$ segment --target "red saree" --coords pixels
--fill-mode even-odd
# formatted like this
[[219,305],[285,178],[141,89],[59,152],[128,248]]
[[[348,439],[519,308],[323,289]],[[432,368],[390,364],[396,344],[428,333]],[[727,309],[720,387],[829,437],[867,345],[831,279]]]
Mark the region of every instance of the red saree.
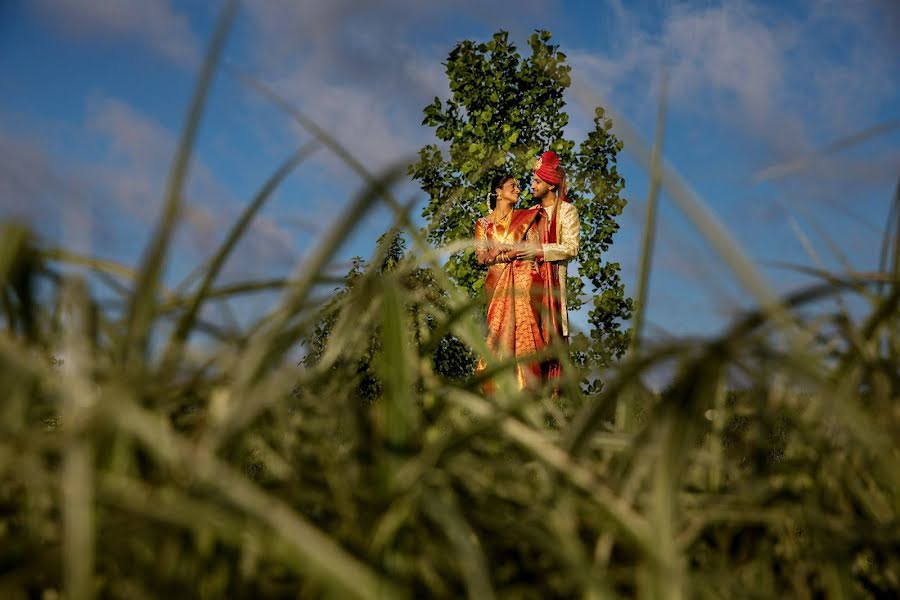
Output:
[[[545,346],[545,338],[540,328],[542,302],[540,290],[545,288],[541,272],[534,261],[517,260],[512,262],[497,262],[489,267],[485,283],[485,291],[487,298],[487,344],[494,358],[502,359],[527,357]],[[538,243],[540,235],[535,224],[540,214],[539,206],[530,209],[513,211],[508,226],[501,223],[494,223],[485,218],[479,219],[475,226],[476,252],[489,260],[496,255],[496,246],[526,242]],[[540,362],[519,361],[516,370],[519,389],[541,382],[542,377],[542,366]],[[483,371],[488,364],[482,356],[475,371]],[[485,390],[489,391],[493,386],[488,383]]]

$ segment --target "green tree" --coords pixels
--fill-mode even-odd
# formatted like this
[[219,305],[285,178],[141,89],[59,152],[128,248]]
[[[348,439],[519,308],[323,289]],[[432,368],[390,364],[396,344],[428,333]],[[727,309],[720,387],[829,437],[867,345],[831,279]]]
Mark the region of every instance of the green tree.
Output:
[[[488,190],[492,177],[502,172],[529,177],[533,161],[543,150],[551,149],[558,153],[568,173],[568,197],[578,209],[582,226],[578,274],[569,278],[570,311],[580,309],[588,298],[593,304],[589,311],[590,343],[574,345],[583,349],[574,353],[577,362],[603,366],[624,354],[630,333],[621,325],[631,317],[632,300],[626,296],[619,276],[620,264],[602,260],[619,227],[616,220],[626,204],[621,195],[625,182],[617,170],[617,154],[623,147],[611,130],[612,122],[601,107],[596,108],[592,129],[580,146],[564,137],[563,130],[569,118],[565,111],[564,90],[571,84],[565,55],[551,42],[551,33],[542,30],[529,37],[530,56],[522,57],[503,30],[486,43],[462,41],[451,51],[445,65],[452,95],[445,103],[438,98],[424,109],[424,124],[433,128],[438,139],[448,145],[447,156],[436,143],[420,149],[418,162],[410,167],[410,174],[430,197],[422,215],[428,220],[430,241],[439,246],[472,237],[475,220],[486,214]],[[445,268],[460,286],[477,295],[483,285],[484,270],[475,260],[472,249],[451,256]]]

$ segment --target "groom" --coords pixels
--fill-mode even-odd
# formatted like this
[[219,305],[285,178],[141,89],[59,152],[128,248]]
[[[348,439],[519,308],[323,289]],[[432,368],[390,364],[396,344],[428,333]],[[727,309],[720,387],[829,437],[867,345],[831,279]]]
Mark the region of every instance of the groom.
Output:
[[[535,163],[531,188],[534,199],[541,204],[541,217],[539,224],[541,243],[521,247],[510,255],[520,259],[537,261],[544,279],[541,318],[541,328],[546,343],[568,343],[569,330],[567,310],[566,289],[567,263],[578,255],[580,226],[577,210],[566,198],[566,177],[557,154],[547,150]],[[559,361],[550,361],[546,366],[544,375],[548,378],[558,377],[561,372]]]

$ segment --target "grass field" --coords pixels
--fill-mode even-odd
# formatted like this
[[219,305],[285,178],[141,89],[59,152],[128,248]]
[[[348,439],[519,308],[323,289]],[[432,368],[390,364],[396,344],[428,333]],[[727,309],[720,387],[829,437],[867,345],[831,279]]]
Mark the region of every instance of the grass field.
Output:
[[[447,333],[484,352],[478,309],[439,269],[445,250],[431,250],[390,191],[405,169],[371,174],[314,123],[297,119],[368,182],[290,279],[219,286],[216,277],[252,218],[285,175],[307,155],[302,151],[275,170],[217,253],[190,283],[167,290],[162,280],[183,205],[182,190],[196,133],[224,37],[224,27],[213,41],[188,114],[162,211],[141,263],[133,268],[52,248],[17,224],[4,223],[0,235],[0,391],[0,598],[491,598],[886,598],[900,595],[900,372],[900,237],[900,190],[884,207],[894,206],[884,235],[882,269],[871,273],[816,273],[820,283],[787,297],[776,297],[690,190],[641,140],[625,131],[626,150],[645,157],[649,174],[688,215],[758,300],[759,310],[740,316],[717,337],[655,344],[647,341],[603,377],[603,393],[585,398],[572,367],[560,402],[548,400],[547,390],[519,394],[509,364],[495,373],[500,389],[487,399],[473,380],[443,378],[434,371],[435,349]],[[314,335],[326,307],[315,290],[334,285],[327,267],[358,218],[379,205],[390,206],[413,251],[389,270],[364,268],[351,289],[329,305],[330,333],[317,361],[297,366],[291,354]],[[205,322],[203,307],[261,289],[282,290],[281,299],[252,325],[238,330]],[[663,393],[653,394],[641,382],[662,363],[675,366]],[[379,377],[377,400],[362,399],[360,363],[370,364]],[[865,313],[849,315],[836,300],[854,294]],[[97,302],[98,285],[117,291],[117,306]],[[430,266],[429,287],[415,287],[411,276]],[[613,416],[630,413],[628,427]]]

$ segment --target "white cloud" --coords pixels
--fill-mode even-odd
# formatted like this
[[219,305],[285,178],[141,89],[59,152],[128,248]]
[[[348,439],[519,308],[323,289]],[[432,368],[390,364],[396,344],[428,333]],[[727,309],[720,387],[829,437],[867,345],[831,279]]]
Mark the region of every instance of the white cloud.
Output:
[[[437,96],[445,98],[450,94],[442,63],[455,42],[441,25],[445,20],[465,13],[473,24],[500,22],[505,29],[528,31],[524,23],[547,7],[537,2],[505,1],[488,4],[471,0],[458,3],[393,0],[370,4],[349,0],[325,3],[306,0],[249,0],[244,7],[251,31],[249,70],[271,83],[283,97],[334,135],[370,168],[377,170],[413,154],[424,145],[434,141],[433,132],[421,126],[423,108]],[[316,158],[334,167],[338,162],[332,158]]]
[[[670,77],[667,158],[702,174],[704,156],[730,173],[704,173],[704,188],[716,194],[711,205],[753,257],[808,263],[786,224],[787,215],[808,213],[822,219],[858,268],[871,268],[873,237],[870,225],[887,212],[888,197],[895,185],[899,166],[895,136],[812,162],[794,178],[761,188],[721,190],[722,182],[734,187],[743,168],[749,185],[751,173],[765,166],[810,155],[812,150],[893,117],[889,111],[900,99],[900,90],[888,73],[900,73],[900,46],[876,32],[885,28],[876,22],[885,16],[872,2],[812,2],[791,15],[778,5],[726,0],[702,3],[666,2],[657,12],[615,1],[611,2],[608,50],[570,50],[575,80],[597,91],[604,103],[630,118],[648,138],[652,133],[663,63],[668,65]],[[673,307],[696,301],[704,291],[724,300],[734,293],[730,286],[716,291],[715,285],[733,280],[706,248],[684,242],[698,237],[685,223],[660,218],[653,279],[682,295],[685,281],[696,282],[684,299],[653,297],[650,312],[662,310],[670,321]],[[636,237],[617,241],[613,255],[623,257],[624,274],[635,273],[638,245]],[[623,217],[634,227],[642,227],[643,207],[634,193]],[[774,274],[779,290],[796,284],[796,275]],[[897,3],[891,15],[900,15]]]
[[100,35],[116,38],[136,38],[163,56],[186,66],[192,66],[198,63],[200,43],[184,13],[176,11],[170,0],[33,0],[33,7],[61,29],[73,35],[86,36]]
[[[785,32],[773,29],[758,15],[738,2],[695,8],[676,4],[661,19],[658,33],[652,33],[636,18],[622,20],[630,29],[620,32],[621,39],[615,44],[619,50],[610,56],[581,51],[570,52],[576,77],[589,82],[618,106],[628,108],[627,112],[639,118],[652,114],[655,109],[664,68],[668,71],[669,81],[668,97],[673,109],[697,116],[714,114],[717,118],[750,133],[771,127],[773,119],[777,121],[785,72]],[[784,124],[802,136],[802,125],[795,123]]]
[[109,141],[114,157],[132,162],[147,163],[157,165],[163,163],[171,156],[175,146],[175,140],[173,134],[161,124],[152,120],[128,103],[119,99],[101,95],[96,95],[89,99],[86,126],[88,131],[100,135]]
[[[149,224],[161,209],[164,184],[176,146],[176,139],[173,132],[122,100],[102,95],[94,95],[88,102],[85,130],[106,144],[108,151],[106,160],[86,166],[109,188],[111,201],[130,212],[133,217]],[[192,199],[208,200],[224,196],[224,191],[218,185],[209,170],[201,164],[194,164],[191,170],[187,195]],[[198,236],[195,241],[200,249],[206,247],[209,242],[206,236]],[[212,233],[204,227],[205,219],[201,218],[195,225],[200,225],[200,233]],[[199,214],[196,208],[188,216]]]
[[[109,144],[109,160],[91,167],[110,192],[109,197],[126,209],[140,222],[150,223],[154,221],[162,205],[164,186],[175,150],[176,142],[175,134],[122,100],[97,95],[90,101],[86,129],[99,135]],[[205,256],[213,250],[242,209],[243,201],[234,198],[204,163],[194,157],[185,192],[188,201],[184,216],[188,229],[185,236],[198,253]],[[229,266],[228,273],[234,277],[260,272],[260,265],[276,268],[290,266],[297,253],[295,235],[274,219],[265,215],[258,215]]]
[[689,102],[695,96],[695,90],[705,84],[718,94],[735,99],[744,113],[751,118],[750,126],[757,127],[765,123],[772,112],[778,85],[784,76],[783,49],[777,34],[747,11],[727,5],[702,12],[692,12],[684,8],[677,9],[668,19],[662,37],[661,44],[666,56],[671,56],[671,89],[673,96]]
[[97,198],[95,182],[86,177],[82,170],[69,165],[63,165],[52,155],[45,140],[34,138],[29,139],[11,129],[0,128],[0,219],[19,221],[28,225],[50,245],[63,245],[74,251],[91,253],[106,240],[113,240],[117,232],[109,211],[105,210]]
[[[301,69],[276,82],[274,86],[284,97],[291,100],[347,148],[372,171],[376,172],[404,157],[408,158],[422,145],[428,141],[427,134],[418,127],[420,118],[411,116],[407,110],[395,112],[398,107],[394,99],[353,84],[335,84],[320,82],[312,88],[307,85],[308,79],[305,70]],[[408,106],[408,111],[414,110],[415,106]]]
[[42,146],[34,141],[19,139],[0,130],[0,214],[6,219],[10,218],[33,222],[54,220],[54,225],[58,225],[56,218],[58,214],[58,203],[71,200],[70,195],[75,192],[66,185],[63,178]]
[[780,12],[781,8],[726,0],[702,5],[675,3],[661,10],[658,22],[648,23],[616,2],[618,17],[609,55],[585,51],[570,52],[576,77],[587,82],[630,116],[652,123],[664,63],[669,71],[669,102],[673,112],[725,126],[766,143],[777,157],[796,156],[837,137],[873,124],[866,117],[897,97],[897,91],[886,74],[898,68],[897,54],[890,51],[884,39],[868,34],[880,14],[869,5],[858,3],[812,3],[809,11],[799,17]]
[[[176,134],[123,100],[95,94],[89,99],[81,136],[86,145],[105,149],[106,154],[96,157],[68,155],[61,159],[52,155],[40,139],[6,133],[0,127],[0,217],[20,219],[30,223],[44,235],[65,243],[76,242],[79,250],[106,255],[133,255],[146,240],[152,226],[156,223],[162,204],[165,183],[176,143]],[[187,183],[184,219],[173,259],[194,262],[210,254],[236,219],[245,201],[234,198],[202,161],[195,160]],[[227,266],[223,279],[264,276],[276,271],[286,272],[295,260],[298,253],[295,233],[269,214],[259,215]],[[69,231],[74,224],[84,231]]]
[[334,0],[327,2],[308,0],[246,0],[244,7],[254,33],[254,57],[265,66],[277,69],[300,56],[321,71],[339,76],[355,74],[371,80],[386,77],[392,82],[391,75],[398,72],[394,64],[400,56],[416,54],[413,48],[422,46],[421,40],[446,35],[444,23],[463,14],[471,25],[496,23],[510,31],[530,31],[532,24],[525,25],[528,20],[546,19],[549,3],[536,0],[500,0],[488,3],[477,0],[460,0],[456,2],[409,0],[385,0],[369,3],[356,0]]

